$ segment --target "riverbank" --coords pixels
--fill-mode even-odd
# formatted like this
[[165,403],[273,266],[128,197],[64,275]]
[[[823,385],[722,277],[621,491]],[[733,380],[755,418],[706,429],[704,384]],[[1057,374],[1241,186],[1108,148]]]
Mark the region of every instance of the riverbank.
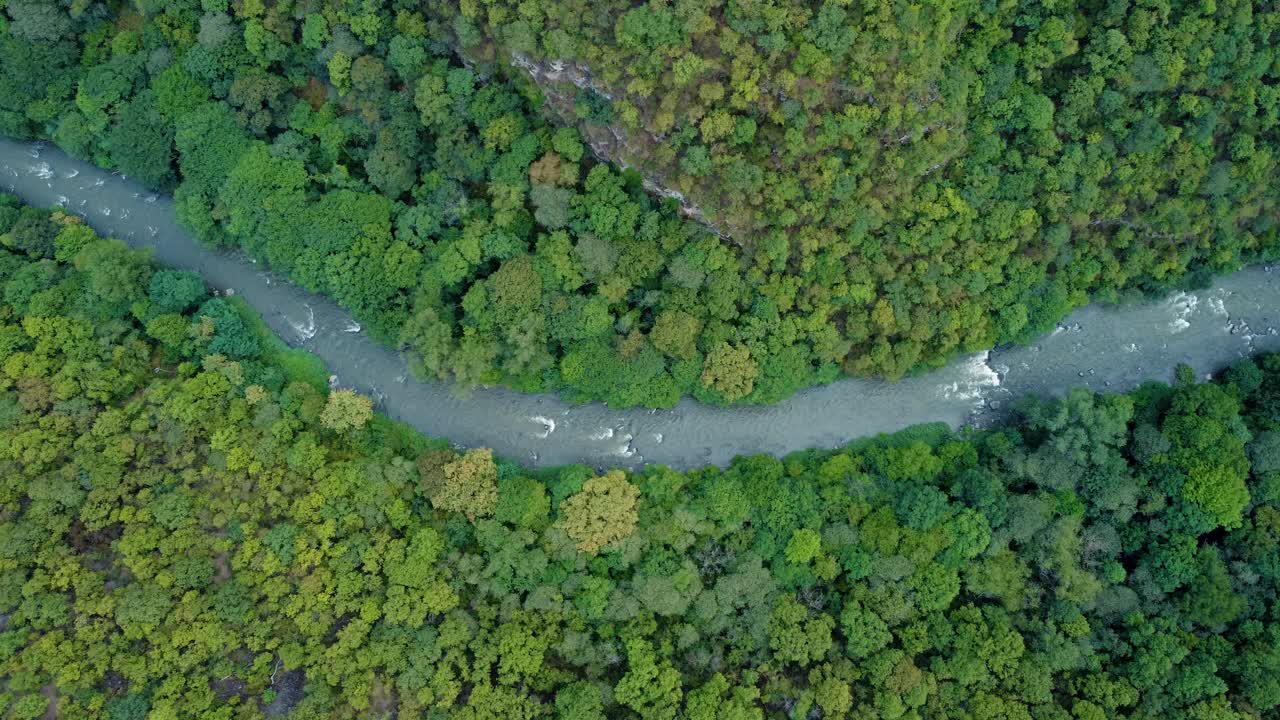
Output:
[[1210,290],[1176,294],[1160,302],[1118,308],[1090,306],[1071,314],[1053,333],[1028,347],[1004,348],[960,359],[933,373],[896,382],[849,379],[806,390],[772,407],[713,408],[685,399],[672,410],[616,410],[599,403],[571,405],[554,396],[522,394],[502,389],[476,389],[460,396],[444,384],[413,380],[399,354],[369,338],[348,314],[332,302],[292,286],[240,255],[202,246],[176,223],[170,198],[150,192],[130,180],[70,158],[53,147],[0,139],[0,185],[36,206],[61,205],[81,216],[98,232],[141,248],[152,248],[160,263],[201,272],[211,286],[244,298],[284,340],[317,354],[337,376],[336,383],[374,396],[381,411],[424,432],[467,447],[487,447],[510,459],[534,466],[584,463],[601,467],[660,463],[679,468],[727,464],[735,455],[764,452],[779,456],[804,448],[837,446],[856,438],[929,422],[986,424],[999,419],[1010,398],[1029,393],[1057,396],[1074,386],[1123,392],[1149,380],[1170,380],[1177,364],[1187,364],[1203,375],[1256,352],[1280,350],[1280,270],[1254,267],[1219,280]]

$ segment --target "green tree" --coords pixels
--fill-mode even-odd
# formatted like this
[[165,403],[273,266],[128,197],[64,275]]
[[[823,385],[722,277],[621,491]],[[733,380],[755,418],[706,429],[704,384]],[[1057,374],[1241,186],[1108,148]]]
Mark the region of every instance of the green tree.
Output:
[[123,304],[143,295],[143,288],[147,287],[152,274],[151,264],[146,256],[131,250],[124,243],[117,240],[100,240],[83,248],[74,258],[75,267],[86,272],[88,288],[93,295],[102,302],[114,304]]
[[784,595],[775,607],[769,619],[769,644],[775,656],[780,662],[797,664],[802,667],[821,661],[832,648],[833,642],[831,633],[835,625],[834,618],[825,614],[814,614],[790,595]]
[[673,720],[677,717],[682,696],[680,674],[665,660],[657,656],[652,645],[641,638],[626,641],[627,671],[614,687],[614,698],[643,717],[659,720]]
[[202,278],[197,274],[189,271],[171,270],[159,270],[152,275],[148,289],[148,297],[161,312],[182,313],[203,301],[208,295]]
[[103,141],[103,147],[110,155],[113,163],[123,173],[134,178],[149,187],[161,190],[171,190],[175,182],[173,163],[175,158],[173,126],[162,117],[157,109],[155,97],[149,93],[144,93],[124,105],[117,114]]
[[260,344],[234,306],[227,300],[220,298],[213,298],[203,303],[194,317],[198,321],[197,330],[198,337],[208,342],[207,346],[210,352],[236,357],[254,357],[261,351]]
[[556,693],[555,700],[556,720],[605,720],[601,691],[598,687],[588,681],[579,681],[565,686]]
[[880,617],[857,601],[853,601],[846,604],[840,616],[840,621],[846,642],[846,653],[855,660],[867,657],[887,646],[892,640],[892,635],[887,625]]
[[1162,431],[1171,444],[1170,461],[1183,477],[1180,494],[1188,502],[1205,513],[1212,523],[1230,528],[1238,527],[1242,520],[1242,512],[1250,500],[1246,482],[1249,465],[1244,446],[1250,435],[1238,415],[1239,403],[1218,385],[1191,385],[1178,388],[1162,426]]

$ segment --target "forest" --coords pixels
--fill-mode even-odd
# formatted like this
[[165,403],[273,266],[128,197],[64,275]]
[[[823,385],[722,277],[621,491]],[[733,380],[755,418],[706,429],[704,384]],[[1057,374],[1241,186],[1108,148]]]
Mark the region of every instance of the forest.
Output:
[[1149,383],[1125,396],[1076,391],[1058,400],[1024,400],[1015,424],[983,431],[924,426],[830,450],[737,458],[728,468],[611,470],[574,466],[534,470],[418,434],[375,413],[371,400],[347,389],[330,389],[318,361],[272,337],[245,304],[211,293],[196,274],[158,267],[147,254],[98,236],[77,218],[0,195],[0,717],[130,720],[366,717],[751,720],[827,718],[1021,720],[1257,720],[1280,715],[1280,354],[1242,361],[1202,384],[1184,368],[1175,384]]
[[[1111,303],[1206,282],[1211,275],[1277,256],[1276,132],[1280,109],[1280,11],[1241,0],[1070,2],[706,2],[438,0],[422,4],[368,0],[139,0],[122,3],[9,0],[0,16],[0,135],[51,140],[69,153],[176,195],[182,222],[207,243],[236,248],[352,310],[379,339],[406,351],[417,374],[466,386],[500,384],[617,406],[669,407],[686,394],[706,403],[769,403],[844,374],[896,378],[999,343],[1030,340],[1090,298]],[[524,67],[561,67],[560,80],[534,82]],[[689,214],[673,193],[698,207]]]

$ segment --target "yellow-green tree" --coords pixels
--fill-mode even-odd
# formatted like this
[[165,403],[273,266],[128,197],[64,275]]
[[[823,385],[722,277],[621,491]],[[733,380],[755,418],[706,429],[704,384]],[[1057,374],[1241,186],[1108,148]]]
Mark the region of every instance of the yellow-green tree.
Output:
[[750,394],[754,386],[754,381],[758,374],[758,369],[747,347],[724,342],[707,354],[701,379],[703,386],[718,391],[726,400],[731,402]]
[[431,502],[434,507],[441,510],[463,513],[471,520],[492,515],[496,509],[498,496],[497,487],[497,469],[490,449],[473,449],[467,451],[461,456],[443,465],[438,483],[432,489]]
[[562,518],[559,524],[575,543],[579,551],[595,555],[601,548],[625,539],[631,535],[637,525],[639,490],[629,482],[622,470],[612,470],[604,476],[587,480],[581,491],[565,500],[561,505]]
[[320,415],[322,426],[340,433],[363,428],[372,417],[373,404],[371,399],[352,390],[334,390],[329,394],[327,402]]
[[692,358],[697,352],[696,343],[701,327],[701,321],[696,317],[683,311],[663,311],[655,319],[650,338],[654,346],[667,355],[681,359]]

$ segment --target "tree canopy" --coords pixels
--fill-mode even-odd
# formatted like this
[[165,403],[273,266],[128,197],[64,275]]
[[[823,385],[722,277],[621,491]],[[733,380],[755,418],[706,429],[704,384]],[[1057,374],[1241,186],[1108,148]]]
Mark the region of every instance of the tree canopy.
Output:
[[[240,303],[206,300],[191,276],[156,267],[148,256],[97,236],[61,211],[27,210],[0,194],[0,714],[7,718],[605,718],[943,718],[1260,720],[1280,713],[1280,354],[1241,361],[1211,383],[1149,384],[1126,396],[1075,391],[1060,399],[1024,401],[1008,426],[958,432],[930,425],[833,449],[736,458],[727,468],[594,471],[584,466],[526,469],[482,449],[457,449],[372,413],[369,399],[319,380]],[[232,316],[252,343],[229,355],[218,337]],[[43,222],[56,229],[53,253],[25,238]]]
[[[897,7],[845,1],[641,4],[611,0],[437,0],[415,8],[388,2],[137,2],[126,6],[10,1],[0,15],[0,133],[50,139],[71,153],[176,194],[179,219],[205,242],[240,248],[310,290],[328,294],[350,309],[376,337],[405,350],[416,373],[469,385],[497,383],[620,406],[672,407],[684,394],[709,403],[770,403],[844,373],[896,378],[999,343],[1030,340],[1090,298],[1113,302],[1202,283],[1211,275],[1277,256],[1276,130],[1280,117],[1275,10],[1247,0],[1142,4],[938,2]],[[50,227],[15,230],[21,243],[52,253]]]

